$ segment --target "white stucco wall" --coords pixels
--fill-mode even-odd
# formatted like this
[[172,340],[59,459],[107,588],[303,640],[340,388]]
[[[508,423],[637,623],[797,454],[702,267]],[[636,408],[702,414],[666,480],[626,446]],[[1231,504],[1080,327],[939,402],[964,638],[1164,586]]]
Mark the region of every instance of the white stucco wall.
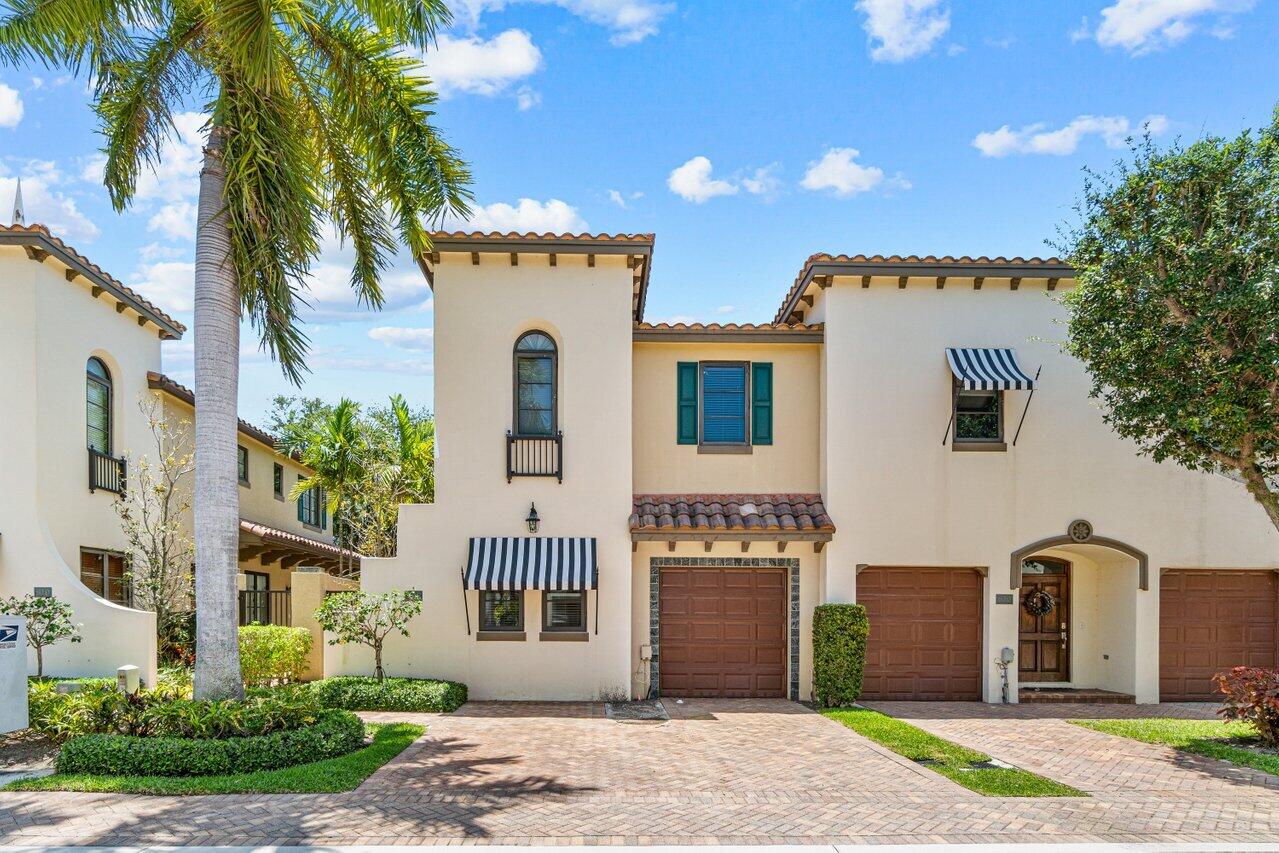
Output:
[[148,446],[149,435],[137,407],[138,396],[146,393],[146,371],[160,369],[160,343],[154,326],[140,328],[133,312],[117,313],[110,298],[92,299],[87,283],[68,283],[58,262],[35,263],[18,247],[0,247],[0,286],[4,291],[6,310],[0,316],[0,358],[6,366],[3,394],[8,411],[0,424],[0,564],[0,595],[27,595],[37,586],[52,587],[55,596],[71,603],[85,639],[81,644],[60,643],[45,653],[46,675],[109,675],[123,663],[138,665],[149,683],[155,683],[155,615],[118,606],[95,596],[79,582],[79,550],[82,546],[119,550],[125,545],[109,492],[89,493],[85,424],[85,368],[88,357],[98,355],[110,368],[114,385],[115,451]]
[[[839,278],[821,299],[827,329],[823,366],[825,410],[822,477],[827,508],[840,531],[825,553],[827,591],[832,600],[855,599],[855,564],[955,566],[988,566],[985,681],[988,700],[999,696],[994,659],[1004,645],[1016,646],[1016,607],[994,604],[994,595],[1007,592],[1010,552],[1029,543],[1063,533],[1074,518],[1090,519],[1097,534],[1126,542],[1150,555],[1151,590],[1107,598],[1097,617],[1103,644],[1118,650],[1115,623],[1131,621],[1135,635],[1126,652],[1113,652],[1107,675],[1098,670],[1096,685],[1134,692],[1144,702],[1156,698],[1158,664],[1158,575],[1160,566],[1279,567],[1279,536],[1242,487],[1229,479],[1154,463],[1109,430],[1088,394],[1088,379],[1081,365],[1060,351],[1063,309],[1048,296],[1043,282],[1024,281],[1017,292],[1004,281],[988,278],[980,292],[960,278],[938,291],[930,278],[898,290],[895,279],[876,279],[864,290],[857,279]],[[1028,393],[1006,392],[1005,427],[1010,446],[1005,453],[963,453],[941,443],[950,413],[951,377],[944,355],[948,346],[1013,347],[1027,372],[1043,369],[1018,445],[1010,445]]]
[[[411,628],[413,637],[388,640],[386,667],[391,674],[448,677],[467,682],[474,698],[590,699],[629,692],[631,652],[631,554],[627,520],[631,504],[631,272],[622,256],[598,255],[593,269],[582,255],[559,254],[553,269],[544,255],[522,254],[515,268],[506,254],[484,254],[480,266],[472,266],[469,254],[445,254],[435,273],[436,504],[401,508],[397,558],[363,562],[362,585],[365,589],[416,588],[424,591],[424,611]],[[588,642],[539,642],[540,593],[526,593],[525,642],[481,642],[467,633],[461,579],[469,536],[529,536],[524,523],[532,502],[543,519],[538,536],[597,537],[599,573],[599,633],[595,634],[597,595],[588,594]],[[551,478],[506,478],[505,432],[512,427],[512,351],[518,335],[533,328],[550,333],[559,348],[559,426],[564,434],[564,483]],[[369,656],[356,649],[333,649],[325,666],[331,671],[370,672]],[[466,594],[473,633],[477,618],[478,593]]]

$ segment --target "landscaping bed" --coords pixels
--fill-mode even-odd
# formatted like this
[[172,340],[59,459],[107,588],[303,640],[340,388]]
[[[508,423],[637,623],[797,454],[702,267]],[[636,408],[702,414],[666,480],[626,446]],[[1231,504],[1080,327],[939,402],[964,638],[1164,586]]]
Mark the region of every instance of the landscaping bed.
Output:
[[902,756],[927,767],[968,789],[987,796],[1016,797],[1083,797],[1087,793],[1016,767],[995,765],[989,755],[947,741],[900,720],[866,708],[848,707],[821,710],[822,714]]
[[324,707],[358,711],[453,712],[468,700],[466,684],[442,680],[407,678],[385,678],[380,684],[375,678],[358,676],[337,676],[310,683],[309,688]]
[[1248,723],[1160,718],[1114,720],[1070,720],[1073,724],[1098,731],[1149,743],[1169,746],[1184,752],[1221,760],[1240,766],[1258,770],[1279,776],[1279,752],[1264,746],[1253,727]]
[[176,777],[143,775],[108,775],[81,773],[59,773],[51,776],[14,782],[2,789],[8,791],[71,791],[169,795],[279,793],[333,793],[353,790],[379,768],[397,756],[424,732],[424,726],[404,723],[369,725],[373,742],[362,748],[339,757],[287,768],[225,775]]

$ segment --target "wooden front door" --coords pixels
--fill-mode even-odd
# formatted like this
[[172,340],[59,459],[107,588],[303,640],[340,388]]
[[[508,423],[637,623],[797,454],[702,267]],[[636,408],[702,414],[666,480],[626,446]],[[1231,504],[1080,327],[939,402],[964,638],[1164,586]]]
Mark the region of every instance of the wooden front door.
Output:
[[1019,677],[1021,682],[1063,682],[1069,680],[1069,596],[1070,564],[1063,560],[1041,557],[1026,560],[1023,565],[1019,610]]

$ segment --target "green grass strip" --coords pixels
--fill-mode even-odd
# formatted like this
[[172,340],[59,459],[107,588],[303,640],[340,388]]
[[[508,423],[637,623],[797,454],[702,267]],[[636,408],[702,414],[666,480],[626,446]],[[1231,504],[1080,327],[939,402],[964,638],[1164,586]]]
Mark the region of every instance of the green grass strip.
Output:
[[59,774],[33,779],[20,780],[3,787],[4,791],[69,791],[172,795],[265,793],[333,793],[353,790],[380,767],[396,756],[423,734],[424,726],[405,723],[369,725],[374,737],[370,745],[345,756],[283,769],[222,776],[188,777],[113,776],[86,774]]
[[1233,740],[1249,741],[1259,744],[1253,728],[1246,723],[1211,720],[1192,720],[1160,718],[1114,720],[1070,720],[1075,725],[1152,744],[1166,745],[1185,752],[1225,761],[1279,776],[1279,756],[1255,752],[1229,742]]
[[1074,788],[1018,768],[986,767],[974,766],[990,761],[990,756],[945,740],[898,719],[866,708],[838,708],[821,711],[823,715],[846,726],[861,735],[913,761],[926,762],[928,767],[964,787],[985,796],[1006,797],[1080,797],[1089,795]]

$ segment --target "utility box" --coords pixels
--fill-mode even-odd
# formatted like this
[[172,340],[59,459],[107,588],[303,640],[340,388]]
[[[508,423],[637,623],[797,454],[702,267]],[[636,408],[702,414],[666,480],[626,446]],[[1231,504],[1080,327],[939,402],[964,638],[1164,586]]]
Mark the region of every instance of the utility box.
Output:
[[129,695],[137,693],[140,686],[140,671],[138,667],[134,665],[120,666],[117,672],[117,688],[119,692]]
[[0,734],[26,729],[29,725],[27,679],[26,618],[18,616],[0,615]]

